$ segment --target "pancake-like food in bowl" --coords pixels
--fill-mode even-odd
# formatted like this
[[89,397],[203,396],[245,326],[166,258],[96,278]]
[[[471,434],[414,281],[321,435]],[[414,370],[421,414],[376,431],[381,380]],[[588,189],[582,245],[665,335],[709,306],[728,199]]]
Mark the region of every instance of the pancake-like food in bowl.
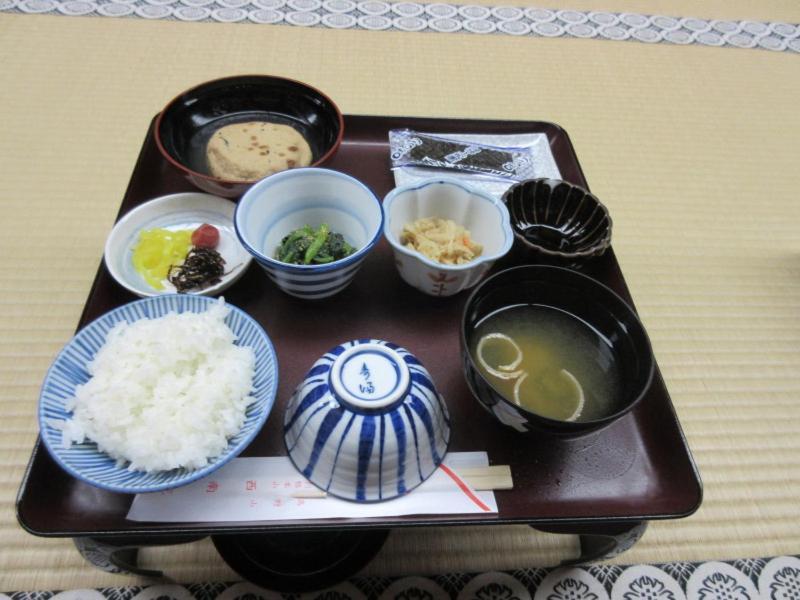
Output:
[[158,116],[154,128],[155,143],[163,158],[187,180],[204,191],[228,198],[238,198],[257,181],[271,174],[290,169],[325,164],[335,153],[342,141],[344,129],[344,118],[336,104],[326,95],[308,84],[281,77],[262,75],[240,75],[205,82],[184,92],[168,103]]
[[311,165],[312,152],[304,137],[294,128],[284,124],[261,121],[250,121],[223,126],[214,133],[208,143],[206,153],[210,173],[218,178],[248,181],[254,181],[283,170]]

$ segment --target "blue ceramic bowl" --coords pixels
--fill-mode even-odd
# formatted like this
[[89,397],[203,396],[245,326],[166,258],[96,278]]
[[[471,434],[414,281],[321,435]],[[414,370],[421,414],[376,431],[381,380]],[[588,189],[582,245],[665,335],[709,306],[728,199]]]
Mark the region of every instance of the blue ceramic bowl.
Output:
[[337,497],[360,502],[384,501],[403,495],[432,475],[444,458],[450,437],[449,416],[442,396],[438,393],[428,372],[415,357],[402,347],[384,341],[368,339],[347,342],[335,347],[315,362],[291,398],[284,419],[285,442],[289,456],[300,472],[318,487]]
[[[306,299],[318,299],[331,296],[343,290],[352,280],[367,255],[379,240],[383,225],[383,213],[380,202],[364,184],[346,174],[331,170],[315,168],[302,168],[281,172],[263,179],[247,191],[238,203],[234,217],[234,226],[242,244],[280,289],[293,296]],[[282,262],[273,257],[284,236],[307,224],[317,229],[324,222],[332,231],[340,233],[357,250],[348,257],[326,264],[295,265]]]
[[139,493],[160,491],[181,486],[206,476],[236,456],[248,445],[263,426],[274,403],[278,382],[278,365],[272,343],[261,326],[243,311],[228,304],[230,311],[225,321],[237,337],[236,344],[253,348],[256,360],[252,396],[255,400],[247,408],[245,421],[240,431],[230,439],[227,448],[203,468],[191,470],[181,469],[154,472],[130,471],[124,466],[118,466],[116,460],[98,449],[94,442],[86,442],[65,448],[62,443],[62,432],[57,425],[72,417],[64,405],[74,394],[77,386],[89,380],[87,365],[105,342],[108,332],[120,321],[134,322],[146,318],[158,318],[170,312],[203,312],[219,300],[202,296],[186,295],[162,295],[135,301],[108,312],[79,331],[57,356],[43,381],[39,404],[39,424],[41,438],[54,460],[67,472],[78,479],[97,487],[121,493]]

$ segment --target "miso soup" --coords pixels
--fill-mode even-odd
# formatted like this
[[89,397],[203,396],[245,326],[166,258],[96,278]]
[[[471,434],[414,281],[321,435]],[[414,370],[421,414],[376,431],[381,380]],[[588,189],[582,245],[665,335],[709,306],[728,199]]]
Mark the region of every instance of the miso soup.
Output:
[[487,316],[478,323],[470,341],[470,352],[481,373],[507,400],[541,416],[564,421],[589,421],[603,417],[615,411],[615,405],[620,389],[620,376],[610,342],[587,323],[562,310],[540,305],[516,305],[499,310]]

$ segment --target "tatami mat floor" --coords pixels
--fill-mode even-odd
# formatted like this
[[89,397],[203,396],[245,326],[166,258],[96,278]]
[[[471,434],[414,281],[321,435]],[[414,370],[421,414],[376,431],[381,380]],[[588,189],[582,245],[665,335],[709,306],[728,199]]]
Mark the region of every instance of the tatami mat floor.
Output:
[[[315,84],[335,98],[345,112],[552,120],[569,131],[591,187],[610,208],[615,220],[614,245],[705,482],[705,502],[696,515],[684,520],[652,524],[645,538],[618,562],[654,562],[794,554],[800,547],[797,499],[800,494],[800,378],[800,261],[797,147],[800,128],[796,99],[800,96],[800,57],[757,50],[483,36],[318,30],[278,27],[12,15],[0,15],[0,50],[7,59],[0,73],[0,110],[5,117],[0,144],[0,196],[3,212],[0,245],[0,412],[0,589],[50,589],[130,583],[130,579],[103,574],[84,564],[67,541],[35,538],[22,531],[14,517],[14,498],[36,434],[36,405],[39,383],[53,356],[73,332],[149,120],[177,92],[197,82],[234,73],[261,72],[287,75]],[[397,533],[367,571],[374,574],[424,573],[552,564],[575,549],[574,542],[512,526],[504,529],[413,530]],[[569,7],[729,18],[754,18],[800,22],[796,3],[596,1],[572,2]],[[234,578],[206,541],[177,549],[147,550],[144,563],[163,567],[179,582]]]

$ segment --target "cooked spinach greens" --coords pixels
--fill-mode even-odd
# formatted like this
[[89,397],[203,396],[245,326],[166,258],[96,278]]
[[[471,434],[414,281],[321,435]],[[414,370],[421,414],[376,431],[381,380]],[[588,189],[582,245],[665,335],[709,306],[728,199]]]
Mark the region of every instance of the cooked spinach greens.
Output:
[[347,257],[356,250],[345,241],[342,235],[331,231],[328,225],[323,223],[319,228],[315,229],[308,225],[293,231],[283,238],[275,254],[275,258],[284,263],[305,265],[329,263]]

